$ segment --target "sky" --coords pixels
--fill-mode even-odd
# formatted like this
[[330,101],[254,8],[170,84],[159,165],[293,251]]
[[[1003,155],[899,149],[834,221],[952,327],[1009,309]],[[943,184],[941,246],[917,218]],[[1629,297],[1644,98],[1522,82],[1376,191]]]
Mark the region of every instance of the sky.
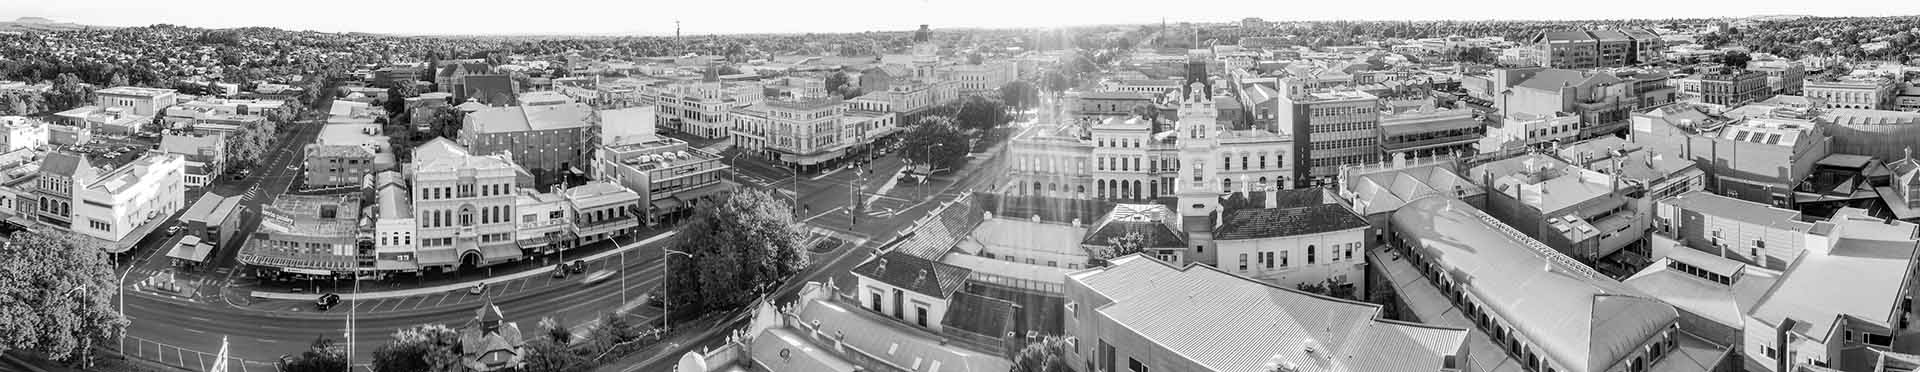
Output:
[[1709,17],[1789,14],[1828,16],[1920,15],[1920,1],[1886,0],[1746,0],[1735,2],[1650,0],[1606,0],[1582,3],[1547,0],[1497,0],[1463,1],[1431,0],[1292,1],[1254,0],[1151,1],[1145,0],[704,0],[566,0],[510,1],[491,0],[429,1],[99,0],[4,0],[0,2],[0,18],[34,16],[72,23],[115,26],[139,26],[162,23],[209,28],[264,26],[298,30],[400,34],[627,34],[672,35],[676,19],[686,35],[741,33],[852,32],[882,30],[905,31],[927,23],[933,28],[996,27],[1041,27],[1094,24],[1136,24],[1185,21],[1217,22],[1249,17],[1277,20],[1583,19]]

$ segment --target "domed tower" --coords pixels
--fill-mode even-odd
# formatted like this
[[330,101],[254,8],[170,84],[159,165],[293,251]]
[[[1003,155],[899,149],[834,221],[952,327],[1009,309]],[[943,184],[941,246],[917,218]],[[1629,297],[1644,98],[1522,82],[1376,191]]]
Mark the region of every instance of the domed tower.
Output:
[[1215,214],[1220,210],[1219,169],[1221,160],[1214,155],[1217,143],[1216,136],[1220,131],[1215,104],[1205,84],[1195,82],[1184,88],[1190,92],[1180,101],[1175,129],[1179,151],[1180,169],[1174,184],[1178,210],[1182,217],[1182,225],[1193,246],[1187,251],[1185,259],[1190,262],[1216,263],[1213,255],[1211,234],[1217,220]]
[[915,31],[913,38],[914,44],[912,48],[915,66],[915,78],[923,81],[934,78],[934,71],[937,64],[939,47],[931,40],[932,36],[928,25],[922,24],[919,29]]

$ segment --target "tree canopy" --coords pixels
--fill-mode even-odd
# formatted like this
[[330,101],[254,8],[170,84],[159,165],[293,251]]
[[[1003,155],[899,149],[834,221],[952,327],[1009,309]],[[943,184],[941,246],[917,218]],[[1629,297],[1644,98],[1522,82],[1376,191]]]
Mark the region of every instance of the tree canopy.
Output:
[[1065,339],[1058,336],[1047,336],[1041,340],[1028,344],[1015,355],[1011,372],[1072,372],[1071,365],[1065,356],[1069,346]]
[[286,356],[277,362],[277,370],[283,372],[332,372],[345,370],[347,366],[347,361],[340,349],[335,346],[335,341],[324,336],[320,336],[311,344],[307,350],[299,354]]
[[733,309],[747,305],[808,265],[808,257],[798,242],[800,234],[788,204],[761,190],[740,190],[716,205],[699,207],[694,217],[679,227],[670,249],[687,253],[692,256],[669,255],[665,264],[668,268],[667,282],[670,292],[665,295],[676,313],[696,313]]
[[968,97],[962,102],[954,119],[959,126],[966,129],[984,131],[1004,125],[1009,119],[1006,105],[997,99],[977,95]]
[[1038,102],[1038,90],[1032,83],[1022,80],[1017,80],[1008,83],[1002,86],[999,91],[1001,100],[1008,106],[1018,109],[1025,109],[1033,107]]
[[969,152],[967,135],[954,123],[952,118],[944,116],[929,116],[923,118],[903,135],[903,144],[902,157],[913,164],[933,164],[934,168],[953,169],[965,163],[965,155]]
[[392,339],[389,343],[376,347],[371,363],[376,371],[458,372],[465,370],[460,363],[461,351],[458,331],[441,324],[428,324],[398,330],[392,335]]
[[114,269],[104,253],[97,248],[68,239],[64,234],[48,231],[21,231],[0,242],[0,300],[0,329],[0,352],[14,350],[33,351],[57,360],[66,360],[76,356],[77,352],[87,345],[107,345],[128,326],[128,321],[117,309],[112,301],[116,286]]

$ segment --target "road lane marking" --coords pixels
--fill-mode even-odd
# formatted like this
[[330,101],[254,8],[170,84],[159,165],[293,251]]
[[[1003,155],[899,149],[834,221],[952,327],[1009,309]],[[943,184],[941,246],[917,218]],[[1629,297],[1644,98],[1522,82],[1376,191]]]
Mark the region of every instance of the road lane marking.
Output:
[[191,332],[202,334],[206,334],[206,332],[195,329],[189,328],[182,328],[184,329]]

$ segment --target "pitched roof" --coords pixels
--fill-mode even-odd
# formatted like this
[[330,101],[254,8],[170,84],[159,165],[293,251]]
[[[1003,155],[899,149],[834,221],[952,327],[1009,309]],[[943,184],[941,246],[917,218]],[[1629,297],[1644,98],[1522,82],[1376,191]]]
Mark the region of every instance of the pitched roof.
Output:
[[64,151],[52,151],[42,161],[40,167],[42,173],[59,175],[72,178],[77,182],[88,182],[99,172],[88,161],[85,156]]
[[893,286],[942,299],[948,298],[962,286],[970,273],[968,269],[934,261],[897,251],[890,251],[851,269],[852,273],[876,280]]
[[1428,197],[1413,201],[1393,213],[1392,223],[1413,248],[1432,261],[1454,282],[1483,301],[1486,308],[1512,323],[1514,330],[1539,343],[1543,354],[1571,372],[1600,372],[1630,354],[1648,339],[1659,334],[1676,321],[1678,313],[1674,307],[1601,274],[1504,224],[1464,202],[1452,198]]
[[1175,266],[1137,254],[1114,259],[1109,266],[1073,273],[1067,279],[1090,291],[1104,303],[1080,303],[1119,325],[1210,371],[1269,371],[1274,365],[1325,366],[1331,371],[1400,371],[1437,369],[1466,342],[1466,330],[1442,328],[1381,319],[1380,306],[1325,297],[1238,276],[1207,265]]
[[1584,87],[1596,84],[1619,82],[1619,78],[1610,74],[1593,73],[1588,71],[1561,69],[1545,69],[1539,71],[1531,78],[1518,85],[1522,87],[1553,91],[1567,87]]
[[1143,238],[1143,248],[1185,248],[1187,240],[1179,224],[1179,215],[1165,206],[1157,204],[1119,204],[1109,213],[1096,223],[1081,240],[1081,244],[1098,245],[1109,245],[1111,240],[1133,233],[1140,233]]
[[1303,235],[1363,228],[1370,225],[1363,218],[1344,206],[1336,204],[1326,204],[1306,207],[1290,208],[1270,208],[1237,210],[1229,214],[1222,226],[1215,231],[1214,236],[1217,240],[1255,239]]
[[468,129],[478,133],[506,133],[526,131],[564,129],[591,126],[594,120],[595,112],[591,107],[583,103],[566,103],[562,104],[533,107],[518,106],[485,108],[468,114]]

